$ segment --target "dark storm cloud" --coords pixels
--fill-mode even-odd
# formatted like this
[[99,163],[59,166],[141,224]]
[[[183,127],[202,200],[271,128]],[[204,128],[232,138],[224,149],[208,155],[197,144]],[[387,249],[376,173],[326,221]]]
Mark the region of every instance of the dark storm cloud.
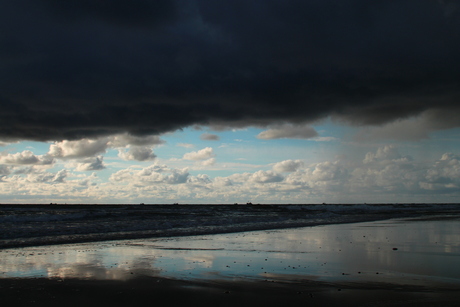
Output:
[[42,2],[48,6],[44,8],[51,10],[49,11],[62,19],[59,21],[68,21],[73,22],[88,18],[93,18],[100,21],[122,26],[154,26],[166,21],[174,16],[175,7],[173,1],[165,0],[137,0],[133,1],[121,0],[68,0],[64,1],[54,0],[38,0],[38,2]]
[[[138,135],[160,133],[196,124],[216,127],[279,124],[283,122],[302,123],[332,116],[358,125],[377,125],[435,110],[442,116],[458,110],[460,94],[460,10],[456,1],[419,0],[353,0],[343,1],[321,0],[246,0],[106,1],[0,0],[0,88],[0,138],[45,140],[72,139],[125,132]],[[460,125],[456,118],[449,126]]]

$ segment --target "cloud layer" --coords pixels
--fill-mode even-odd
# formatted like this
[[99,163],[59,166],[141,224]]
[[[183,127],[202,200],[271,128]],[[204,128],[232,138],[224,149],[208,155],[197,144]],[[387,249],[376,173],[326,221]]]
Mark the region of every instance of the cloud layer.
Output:
[[[97,173],[79,173],[83,171],[96,171],[105,167],[101,156],[82,159],[75,166],[75,171],[68,170],[52,171],[46,167],[21,163],[0,165],[0,192],[6,200],[11,199],[24,201],[31,197],[36,202],[49,202],[58,200],[108,203],[123,202],[170,203],[174,202],[193,203],[229,203],[250,201],[264,203],[310,203],[333,202],[343,203],[352,202],[448,202],[451,198],[454,202],[460,195],[460,157],[452,153],[446,153],[434,160],[426,161],[419,161],[408,155],[402,155],[396,146],[382,146],[363,155],[361,161],[343,159],[310,163],[300,160],[286,160],[260,167],[251,172],[241,172],[228,175],[212,177],[201,173],[195,167],[193,172],[189,167],[175,167],[156,162],[144,167],[134,166],[119,169],[111,174],[108,181],[99,179]],[[191,160],[201,162],[209,156],[208,148],[193,153],[201,160]],[[22,156],[33,156],[26,151]],[[219,163],[213,167],[225,167]]]
[[[429,130],[460,126],[460,120],[454,114],[459,111],[460,51],[460,12],[458,3],[451,1],[419,0],[384,1],[352,0],[348,1],[260,0],[189,0],[137,0],[97,1],[1,0],[0,25],[6,30],[0,38],[1,91],[0,138],[5,141],[18,139],[63,141],[99,137],[128,132],[137,136],[157,134],[197,124],[230,127],[258,126],[265,127],[276,124],[304,124],[329,116],[344,122],[359,125],[378,125],[425,114],[424,126]],[[306,137],[299,133],[283,134],[279,131],[269,130],[260,137]],[[60,143],[62,152],[52,152],[57,156],[80,155],[68,148],[69,144]],[[103,151],[95,147],[95,154]]]

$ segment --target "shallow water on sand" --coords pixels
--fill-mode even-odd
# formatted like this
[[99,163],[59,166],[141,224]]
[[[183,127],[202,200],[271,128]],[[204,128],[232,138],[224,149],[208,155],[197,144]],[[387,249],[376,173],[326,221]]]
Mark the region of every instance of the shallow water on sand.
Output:
[[111,279],[122,280],[142,275],[184,279],[247,279],[285,281],[364,282],[377,282],[410,285],[432,285],[460,287],[460,219],[456,217],[440,217],[440,218],[401,220],[401,219],[373,222],[333,225],[277,230],[183,237],[129,240],[7,249],[0,250],[0,278],[27,278],[34,277],[57,278]]

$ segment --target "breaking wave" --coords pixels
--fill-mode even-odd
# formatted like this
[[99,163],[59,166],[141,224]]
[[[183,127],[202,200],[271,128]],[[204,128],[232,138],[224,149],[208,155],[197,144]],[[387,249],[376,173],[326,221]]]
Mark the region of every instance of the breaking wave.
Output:
[[20,246],[40,245],[123,239],[193,235],[273,229],[378,220],[393,218],[410,217],[443,214],[460,214],[460,204],[320,204],[316,205],[144,205],[57,205],[53,206],[27,205],[0,205],[0,248]]

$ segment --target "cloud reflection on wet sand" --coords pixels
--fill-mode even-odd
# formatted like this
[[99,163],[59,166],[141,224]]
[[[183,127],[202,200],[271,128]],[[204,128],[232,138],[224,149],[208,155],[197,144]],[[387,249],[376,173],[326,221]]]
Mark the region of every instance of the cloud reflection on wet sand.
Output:
[[460,226],[458,219],[435,219],[431,220],[397,220],[311,227],[292,229],[200,236],[130,240],[9,249],[1,250],[0,267],[3,278],[15,277],[75,278],[105,280],[124,280],[139,276],[162,277],[195,280],[217,279],[226,280],[242,279],[299,281],[312,280],[328,282],[375,282],[420,285],[448,284],[460,288]]

